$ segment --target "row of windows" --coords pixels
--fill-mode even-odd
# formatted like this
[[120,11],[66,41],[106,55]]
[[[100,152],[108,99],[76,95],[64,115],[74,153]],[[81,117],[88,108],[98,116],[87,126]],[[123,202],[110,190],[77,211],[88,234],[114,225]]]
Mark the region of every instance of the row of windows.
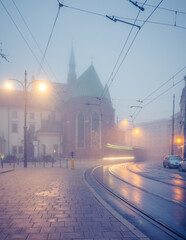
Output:
[[[12,111],[11,114],[12,119],[17,119],[18,117],[18,112],[16,111]],[[35,113],[30,113],[29,112],[28,117],[33,120],[34,118],[35,120]]]
[[19,154],[23,154],[23,146],[12,146],[12,154],[15,155]]
[[[12,123],[11,129],[12,133],[18,133],[18,123]],[[29,129],[33,132],[35,132],[35,125],[34,124],[30,124],[29,127]]]

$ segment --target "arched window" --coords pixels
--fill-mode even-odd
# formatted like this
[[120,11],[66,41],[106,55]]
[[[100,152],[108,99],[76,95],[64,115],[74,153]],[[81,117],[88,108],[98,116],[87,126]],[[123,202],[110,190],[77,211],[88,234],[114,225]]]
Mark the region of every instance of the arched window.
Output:
[[84,117],[83,113],[79,113],[77,119],[77,147],[79,148],[83,148],[84,146]]
[[100,148],[100,126],[99,115],[95,112],[92,116],[92,120],[91,135],[91,142],[92,148]]

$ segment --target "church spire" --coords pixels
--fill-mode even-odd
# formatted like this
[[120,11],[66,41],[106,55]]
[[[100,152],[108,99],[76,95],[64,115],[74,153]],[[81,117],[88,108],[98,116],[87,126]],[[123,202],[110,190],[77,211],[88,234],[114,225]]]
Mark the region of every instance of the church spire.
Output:
[[72,46],[71,52],[69,64],[68,80],[69,85],[70,84],[74,84],[76,81],[76,76],[75,65],[75,61],[73,48]]

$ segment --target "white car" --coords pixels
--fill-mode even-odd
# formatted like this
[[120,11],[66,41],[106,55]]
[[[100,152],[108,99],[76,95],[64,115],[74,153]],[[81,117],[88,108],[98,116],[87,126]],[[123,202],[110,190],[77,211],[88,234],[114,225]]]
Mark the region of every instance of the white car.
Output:
[[179,165],[179,171],[186,171],[186,159],[182,159],[184,160],[180,162]]
[[182,158],[180,156],[176,155],[169,155],[165,156],[165,157],[163,161],[163,167],[166,168],[166,167],[169,168],[179,168],[179,164],[182,160]]

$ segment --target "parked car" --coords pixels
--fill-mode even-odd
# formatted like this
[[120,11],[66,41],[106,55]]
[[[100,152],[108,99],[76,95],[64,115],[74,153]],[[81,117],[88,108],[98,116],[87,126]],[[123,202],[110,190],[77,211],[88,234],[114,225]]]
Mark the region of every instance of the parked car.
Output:
[[163,166],[164,168],[168,167],[169,168],[179,168],[179,164],[182,160],[183,159],[179,156],[175,155],[169,155],[165,156],[165,157],[163,161]]
[[179,165],[179,171],[186,171],[186,159],[182,159],[184,160],[180,162]]

